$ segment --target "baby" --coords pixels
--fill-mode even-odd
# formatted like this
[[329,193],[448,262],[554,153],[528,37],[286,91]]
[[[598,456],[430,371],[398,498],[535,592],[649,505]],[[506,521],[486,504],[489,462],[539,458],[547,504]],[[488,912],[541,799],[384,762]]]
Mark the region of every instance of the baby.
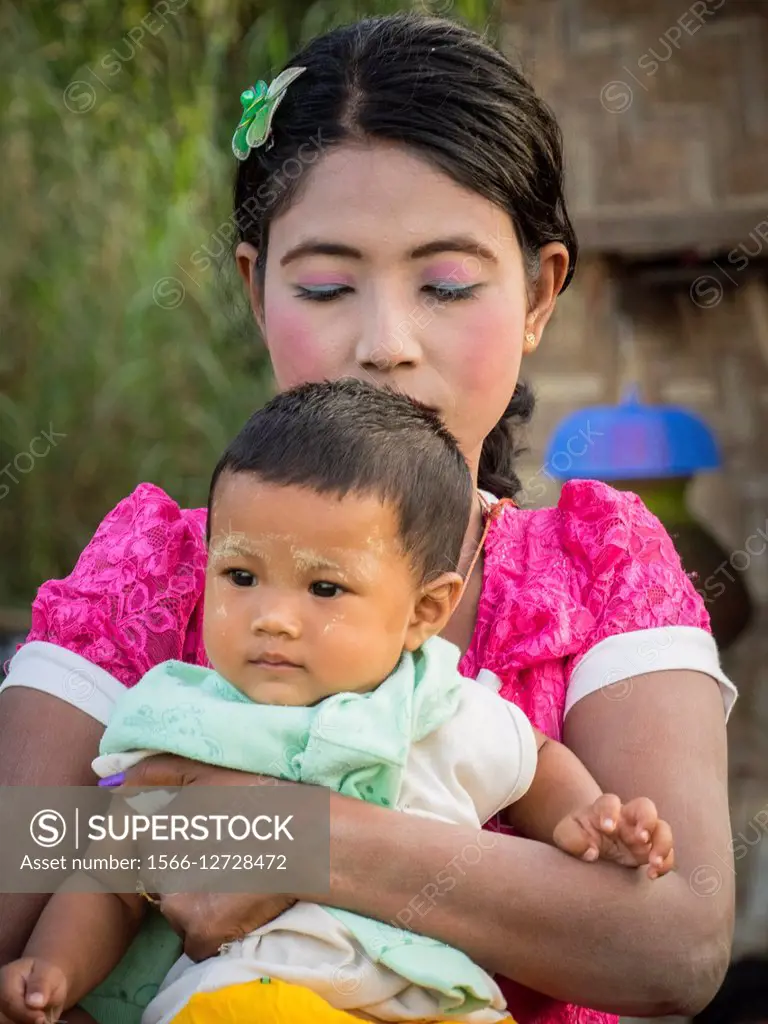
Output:
[[[479,828],[501,811],[509,824],[585,860],[607,859],[660,876],[672,868],[671,834],[650,800],[607,797],[569,749],[537,731],[519,709],[482,684],[458,675],[459,650],[439,636],[457,605],[465,582],[456,570],[476,493],[464,456],[436,413],[401,395],[351,380],[301,386],[278,396],[253,416],[219,461],[210,488],[204,634],[211,669],[172,661],[159,665],[123,696],[104,735],[94,770],[104,777],[161,750],[223,766],[317,784],[398,810]],[[143,1024],[257,1021],[462,1021],[480,1024],[512,1020],[494,979],[458,949],[345,911],[300,901],[274,920],[200,964],[182,956],[143,1015]],[[0,971],[0,1009],[14,1022],[45,1024],[81,999],[119,961],[134,936],[148,904],[138,895],[59,893],[47,904],[22,958]],[[190,728],[180,709],[205,727]],[[35,993],[26,987],[34,971]]]

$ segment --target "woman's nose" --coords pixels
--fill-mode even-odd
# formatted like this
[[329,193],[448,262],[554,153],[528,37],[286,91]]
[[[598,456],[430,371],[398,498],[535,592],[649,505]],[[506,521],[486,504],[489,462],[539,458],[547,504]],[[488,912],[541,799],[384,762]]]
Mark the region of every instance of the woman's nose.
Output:
[[[414,366],[420,364],[422,357],[422,349],[418,338],[419,327],[407,310],[396,311],[392,308],[385,309],[379,306],[365,322],[361,336],[356,347],[356,362],[365,369],[383,371],[391,370],[400,366]],[[416,316],[424,310],[409,311]]]

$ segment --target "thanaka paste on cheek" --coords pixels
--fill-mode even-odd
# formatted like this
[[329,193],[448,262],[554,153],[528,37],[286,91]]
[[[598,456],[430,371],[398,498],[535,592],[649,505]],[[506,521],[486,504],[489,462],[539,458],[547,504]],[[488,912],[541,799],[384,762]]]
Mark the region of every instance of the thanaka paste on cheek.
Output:
[[345,617],[342,613],[336,612],[323,627],[322,632],[323,635],[327,635],[336,629],[340,625],[344,624]]

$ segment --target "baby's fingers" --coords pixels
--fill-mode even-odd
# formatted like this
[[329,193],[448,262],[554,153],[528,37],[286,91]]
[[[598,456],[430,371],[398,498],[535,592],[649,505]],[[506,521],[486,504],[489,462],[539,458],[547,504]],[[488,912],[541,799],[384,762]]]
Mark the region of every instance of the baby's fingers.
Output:
[[62,971],[56,967],[41,961],[35,961],[26,980],[25,1000],[26,1006],[36,1013],[33,1024],[50,1024],[58,1019],[66,997],[66,982]]
[[614,835],[621,819],[622,807],[620,799],[616,794],[602,794],[589,809],[587,813],[590,823],[598,832],[608,835]]
[[658,878],[671,871],[674,866],[674,859],[673,840],[671,827],[666,821],[659,819],[651,838],[651,848],[649,858],[649,867],[648,874],[650,878]]
[[642,797],[631,800],[623,806],[621,818],[620,835],[623,842],[634,847],[641,846],[650,842],[659,821],[658,814],[655,804],[650,799]]
[[580,819],[579,815],[569,814],[559,822],[553,833],[553,841],[557,847],[572,856],[589,861],[597,860],[599,855],[599,847],[597,838],[587,824]]
[[28,1008],[25,1003],[26,973],[20,961],[4,967],[0,973],[0,1022],[10,1021],[14,1024],[37,1024],[41,1011]]

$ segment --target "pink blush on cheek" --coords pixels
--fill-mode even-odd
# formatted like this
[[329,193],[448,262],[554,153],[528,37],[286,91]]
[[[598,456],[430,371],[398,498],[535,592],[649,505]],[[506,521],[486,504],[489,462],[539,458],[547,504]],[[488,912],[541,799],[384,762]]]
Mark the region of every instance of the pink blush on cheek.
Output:
[[517,370],[522,349],[522,326],[520,330],[519,344],[515,342],[516,334],[510,317],[501,315],[499,309],[483,307],[479,301],[476,309],[468,310],[468,317],[462,324],[461,332],[464,339],[472,339],[470,344],[457,344],[455,361],[457,379],[462,380],[469,391],[485,391],[492,393],[512,377]]
[[265,310],[265,322],[267,330],[268,348],[278,384],[282,389],[307,381],[320,379],[327,375],[328,355],[320,344],[310,311],[305,312],[297,307],[297,303],[283,304],[274,303]]

